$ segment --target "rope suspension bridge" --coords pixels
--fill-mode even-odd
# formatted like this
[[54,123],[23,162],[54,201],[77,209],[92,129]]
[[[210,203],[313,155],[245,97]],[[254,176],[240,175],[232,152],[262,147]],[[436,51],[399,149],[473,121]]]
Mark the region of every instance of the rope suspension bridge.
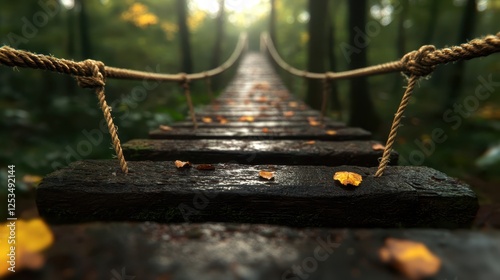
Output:
[[[146,272],[141,266],[148,260],[159,258],[173,260],[172,253],[180,260],[175,275],[203,275],[211,269],[192,261],[185,252],[195,249],[206,264],[216,262],[217,255],[222,252],[237,260],[238,265],[249,269],[257,278],[282,277],[283,264],[262,266],[269,259],[277,263],[289,253],[282,248],[290,248],[305,257],[315,249],[314,239],[331,238],[363,255],[369,251],[367,242],[380,242],[387,235],[410,235],[425,241],[433,247],[446,242],[443,254],[451,263],[464,261],[458,255],[463,244],[480,255],[487,248],[466,242],[472,238],[480,240],[500,251],[499,235],[453,233],[454,239],[433,240],[443,231],[390,230],[371,232],[359,243],[357,237],[362,231],[288,229],[282,226],[302,227],[373,227],[382,228],[417,227],[465,228],[470,226],[478,209],[477,197],[467,185],[431,168],[410,166],[396,166],[398,156],[393,146],[401,120],[418,79],[431,74],[438,65],[485,56],[500,52],[500,32],[449,48],[437,49],[433,46],[424,46],[403,56],[401,60],[344,72],[313,73],[293,68],[281,58],[267,35],[261,35],[261,53],[246,52],[247,37],[242,35],[229,59],[217,68],[200,73],[158,74],[106,66],[103,62],[90,60],[77,62],[5,47],[0,48],[0,65],[41,69],[74,76],[81,87],[94,89],[109,130],[119,165],[113,160],[83,160],[47,175],[37,189],[37,205],[41,216],[51,223],[81,223],[67,227],[53,227],[56,233],[72,236],[83,230],[93,232],[84,238],[95,251],[108,241],[113,252],[122,252],[124,247],[132,246],[131,251],[144,251],[123,261],[130,270],[142,271],[145,276],[164,275],[162,263],[154,264]],[[105,95],[106,79],[127,79],[177,82],[182,86],[189,106],[189,120],[180,122],[151,131],[148,139],[136,139],[121,145]],[[402,71],[408,78],[408,84],[396,113],[385,146],[372,139],[369,131],[329,119],[326,110],[329,83],[335,80],[382,74]],[[310,79],[322,79],[325,83],[322,112],[311,109],[287,90],[269,62],[268,58],[293,75]],[[234,66],[239,62],[237,74],[225,91],[202,110],[195,112],[190,95],[190,82],[197,80],[208,80]],[[337,172],[353,172],[362,176],[362,183],[356,188],[342,185],[331,177]],[[326,262],[336,263],[336,275],[350,274],[349,254],[344,250]],[[362,269],[361,279],[373,279],[373,271],[382,279],[389,274],[375,264],[359,265]],[[254,248],[264,246],[257,265],[244,251],[242,241]],[[449,266],[444,269],[443,275],[470,275],[470,266]],[[173,239],[164,251],[145,245],[149,242],[159,244],[158,234]],[[81,224],[96,221],[136,221],[136,224],[112,223],[107,230],[100,224]],[[220,279],[224,271],[234,271],[230,263],[224,263],[213,279]],[[484,276],[497,265],[492,260],[484,259]],[[90,252],[79,248],[66,254],[89,256]],[[145,221],[169,223],[192,222],[180,225],[141,224]],[[225,250],[208,246],[214,242],[222,242],[226,237]],[[95,268],[100,260],[87,259],[85,266]],[[293,243],[297,236],[308,236],[308,241],[300,244]],[[50,276],[59,276],[60,270],[52,269]],[[105,259],[108,264],[115,265],[117,260]],[[132,240],[132,245],[119,240]],[[243,223],[268,225],[236,225]]]

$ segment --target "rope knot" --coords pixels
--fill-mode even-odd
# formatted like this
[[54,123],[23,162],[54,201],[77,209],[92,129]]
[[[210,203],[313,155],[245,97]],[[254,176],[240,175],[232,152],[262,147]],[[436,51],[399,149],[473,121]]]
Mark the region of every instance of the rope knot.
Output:
[[436,67],[436,65],[426,63],[425,59],[433,52],[437,49],[432,45],[425,45],[416,50],[412,51],[403,56],[401,60],[402,65],[404,70],[403,69],[404,74],[409,76],[413,75],[418,76],[426,76],[432,73]]
[[75,77],[79,86],[83,88],[96,88],[105,86],[105,76],[104,78],[105,71],[105,67],[103,62],[88,59],[84,61],[80,62],[81,65],[87,72],[93,74],[90,76],[79,76]]

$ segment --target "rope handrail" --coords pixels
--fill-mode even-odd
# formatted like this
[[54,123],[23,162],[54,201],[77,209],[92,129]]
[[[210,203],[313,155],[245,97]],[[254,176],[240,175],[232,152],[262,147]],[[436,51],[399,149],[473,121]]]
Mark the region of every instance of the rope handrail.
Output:
[[[261,41],[274,60],[281,68],[294,75],[304,78],[330,80],[343,79],[382,74],[393,72],[403,72],[408,78],[408,84],[402,98],[392,123],[383,154],[374,177],[381,177],[390,160],[390,156],[403,115],[415,86],[418,79],[432,73],[438,65],[470,59],[490,55],[494,53],[500,52],[500,31],[494,35],[488,35],[482,38],[478,38],[459,45],[446,48],[438,49],[432,45],[425,45],[404,55],[399,61],[394,61],[357,69],[339,72],[314,73],[297,69],[285,62],[279,55],[272,41],[267,33],[262,34]],[[326,103],[326,93],[324,89],[323,98],[323,103]]]
[[15,49],[8,46],[4,46],[0,47],[0,65],[37,69],[41,69],[75,76],[79,86],[83,88],[94,88],[110,134],[115,152],[119,161],[121,169],[124,173],[128,173],[128,166],[123,154],[116,127],[111,116],[111,109],[106,103],[104,90],[106,78],[137,80],[172,81],[180,82],[184,90],[195,129],[197,125],[190,95],[189,82],[193,80],[207,79],[223,72],[234,64],[242,54],[245,48],[247,39],[246,33],[242,33],[232,54],[224,63],[217,67],[204,72],[189,74],[184,73],[172,74],[155,73],[128,69],[105,66],[103,62],[89,59],[78,62],[72,60],[62,59],[47,55],[35,54],[31,52]]
[[[50,71],[84,77],[93,77],[92,69],[87,66],[84,62],[77,62],[72,60],[62,59],[47,55],[35,54],[27,51],[15,49],[8,46],[2,46],[0,49],[0,64],[12,67],[19,67],[48,70]],[[212,77],[221,73],[232,66],[241,54],[244,48],[247,39],[247,35],[243,33],[240,36],[234,51],[231,55],[224,63],[217,67],[204,72],[189,74],[182,73],[174,74],[155,73],[107,66],[103,65],[101,71],[105,74],[106,78],[136,80],[172,81],[181,82],[186,80],[198,80]]]

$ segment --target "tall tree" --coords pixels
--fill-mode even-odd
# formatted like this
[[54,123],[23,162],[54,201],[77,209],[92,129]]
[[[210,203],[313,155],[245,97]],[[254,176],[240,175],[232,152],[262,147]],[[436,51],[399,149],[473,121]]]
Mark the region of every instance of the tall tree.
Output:
[[[335,52],[334,53],[335,45],[335,28],[332,22],[329,24],[328,39],[328,53],[329,69],[333,72],[337,71]],[[339,99],[338,94],[338,87],[336,81],[332,81],[330,84],[330,94],[329,98],[331,107],[334,112],[339,113],[341,108]]]
[[77,0],[76,5],[77,3],[80,10],[79,17],[80,40],[81,50],[81,54],[83,59],[91,58],[93,53],[92,52],[92,45],[91,38],[89,30],[90,29],[88,17],[87,5],[85,0]]
[[[211,64],[211,69],[219,66],[221,62],[222,48],[222,42],[224,38],[224,28],[225,6],[225,0],[219,0],[219,9],[216,21],[216,33],[214,45],[212,55],[213,53]],[[219,85],[220,81],[220,76],[212,78],[212,89],[217,89]]]
[[[378,129],[379,119],[375,111],[369,91],[369,87],[367,77],[361,77],[350,79],[350,125],[364,128],[371,131],[375,131]],[[367,66],[367,49],[368,45],[365,28],[366,22],[367,0],[360,0],[356,1],[348,1],[349,45],[354,47],[359,51],[351,53],[351,57],[350,70]]]
[[181,65],[182,71],[186,73],[192,73],[193,67],[191,51],[191,46],[189,37],[189,31],[187,23],[187,4],[186,0],[177,0],[177,11],[179,34],[180,44],[181,60],[182,58]]
[[270,0],[271,9],[270,10],[269,29],[269,35],[275,46],[277,48],[276,29],[276,0]]
[[[457,45],[463,43],[473,37],[477,14],[476,1],[474,0],[467,0],[463,10],[463,14],[460,26],[460,28],[457,40]],[[461,92],[461,87],[465,69],[465,65],[464,60],[456,63],[452,69],[451,74],[449,85],[449,91],[447,97],[446,107],[448,108],[453,106],[453,105],[457,100]]]
[[[319,1],[315,0],[309,0],[308,4],[309,14],[308,32],[309,36],[308,47],[308,53],[307,70],[311,72],[323,73],[326,72],[327,45],[324,41],[327,36],[329,18],[328,13],[328,0]],[[322,99],[323,81],[315,79],[308,79],[307,83],[308,87],[306,97],[306,101],[312,108],[317,109],[321,108]]]

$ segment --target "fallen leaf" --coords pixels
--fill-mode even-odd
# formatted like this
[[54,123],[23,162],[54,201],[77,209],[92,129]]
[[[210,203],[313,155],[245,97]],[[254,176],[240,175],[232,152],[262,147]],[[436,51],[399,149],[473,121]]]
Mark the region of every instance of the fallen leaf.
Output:
[[338,181],[343,185],[347,186],[348,185],[359,186],[359,185],[362,181],[362,176],[358,174],[353,172],[342,171],[340,172],[336,172],[333,177],[333,179]]
[[313,140],[311,140],[306,142],[303,144],[310,145],[314,145],[316,142]]
[[266,171],[263,170],[259,171],[259,176],[262,178],[269,180],[274,180],[274,176],[275,172],[273,171]]
[[262,96],[258,98],[257,101],[257,102],[262,103],[264,103],[268,101],[268,98],[266,96]]
[[174,163],[175,165],[178,169],[183,168],[191,167],[191,163],[189,161],[185,161],[184,163],[184,161],[176,160]]
[[215,170],[215,167],[211,164],[200,164],[196,166],[196,169],[201,170]]
[[267,90],[271,87],[270,86],[268,82],[258,82],[253,85],[253,89],[263,90]]
[[326,134],[331,135],[336,135],[337,133],[337,131],[333,130],[328,130],[327,129]]
[[30,175],[28,174],[23,176],[22,181],[28,185],[28,186],[32,187],[36,187],[41,182],[43,178],[40,176],[34,175]]
[[160,125],[159,128],[160,130],[165,131],[169,131],[173,130],[173,128],[169,126],[165,125]]
[[253,122],[255,118],[252,116],[241,116],[239,119],[240,122]]
[[288,106],[294,108],[298,107],[298,102],[292,101],[291,102],[290,101],[288,105],[290,105]]
[[294,116],[294,112],[292,111],[287,111],[283,113],[283,116],[286,117],[290,117]]
[[309,120],[309,125],[312,126],[319,126],[321,123],[315,120]]
[[219,122],[220,124],[224,124],[228,123],[228,120],[224,118],[220,119],[219,118]]
[[202,117],[202,122],[207,123],[212,123],[212,118],[210,117]]
[[21,219],[14,222],[9,222],[0,224],[0,236],[5,237],[5,242],[0,242],[0,276],[2,276],[9,272],[7,269],[9,267],[10,255],[9,257],[11,247],[15,244],[8,244],[6,237],[9,236],[11,231],[14,230],[16,234],[15,253],[16,260],[15,265],[16,272],[25,268],[38,269],[42,267],[45,261],[44,255],[40,253],[42,251],[53,243],[54,238],[52,233],[49,228],[42,219],[38,218],[27,221]]
[[408,240],[398,239],[389,237],[385,241],[384,247],[380,248],[379,255],[382,262],[387,263],[393,267],[407,278],[412,279],[423,279],[435,275],[439,270],[441,266],[441,260],[430,251],[425,244],[419,242]]
[[270,130],[266,127],[262,128],[262,130],[263,133],[268,133],[269,131]]
[[372,145],[372,149],[375,151],[383,151],[385,148],[385,146],[379,143],[376,143]]

